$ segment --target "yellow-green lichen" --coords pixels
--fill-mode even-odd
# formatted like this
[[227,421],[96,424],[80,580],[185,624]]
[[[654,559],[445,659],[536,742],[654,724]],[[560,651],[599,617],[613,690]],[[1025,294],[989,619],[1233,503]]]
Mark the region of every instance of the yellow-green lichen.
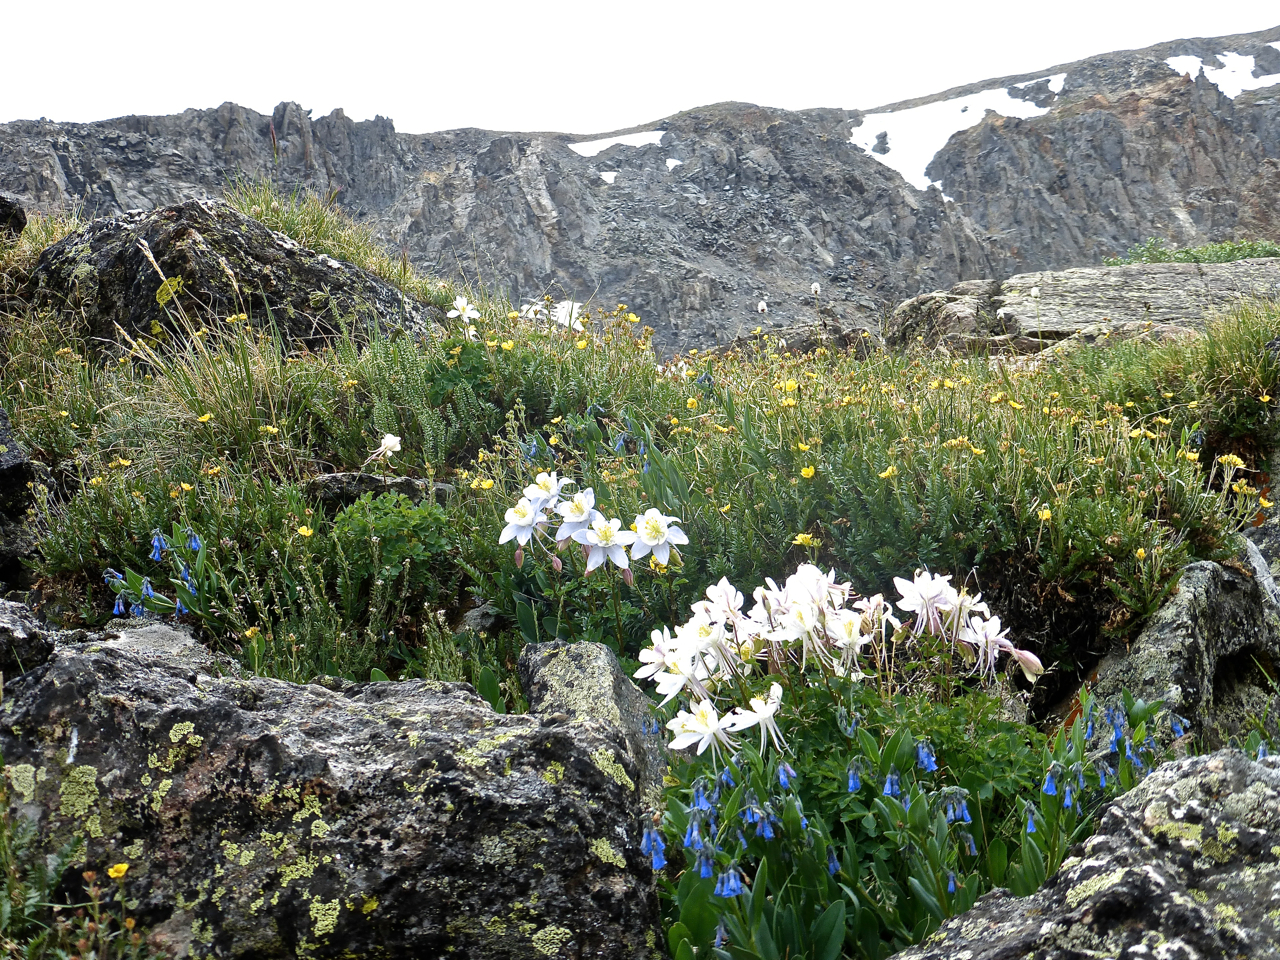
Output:
[[561,955],[565,944],[572,939],[573,933],[564,927],[556,926],[549,926],[535,933],[531,938],[532,944],[537,952],[545,956],[554,956]]
[[507,931],[508,927],[506,922],[496,916],[489,919],[484,925],[486,930],[493,935],[499,937],[503,936]]
[[93,838],[101,838],[103,835],[103,829],[101,823],[100,815],[96,813],[88,817],[85,821],[85,830],[88,835]]
[[318,838],[322,838],[330,832],[331,828],[325,821],[318,819],[311,823],[311,836]]
[[603,861],[618,867],[625,869],[626,863],[624,856],[613,847],[603,838],[598,838],[591,843],[591,851]]
[[591,758],[599,769],[619,784],[629,790],[635,790],[635,784],[609,748],[602,747],[591,753]]
[[336,899],[330,902],[324,902],[316,899],[311,902],[309,910],[313,923],[313,931],[316,936],[323,937],[333,932],[337,925],[341,907],[340,901]]
[[1189,892],[1193,900],[1200,904],[1207,904],[1209,901],[1209,897],[1206,891],[1195,889],[1189,889]]
[[1171,821],[1159,824],[1153,827],[1153,833],[1171,840],[1180,841],[1183,847],[1194,849],[1200,843],[1204,828],[1199,824],[1194,824],[1181,821]]
[[1232,858],[1239,832],[1224,823],[1218,823],[1215,837],[1205,838],[1202,842],[1202,848],[1205,854],[1220,863],[1226,863]]
[[31,803],[34,798],[36,789],[35,768],[30,764],[20,764],[6,767],[5,772],[14,788],[22,797],[24,803]]
[[61,799],[60,812],[64,815],[78,819],[82,819],[88,814],[89,810],[99,799],[99,790],[96,782],[97,772],[95,768],[89,765],[75,766],[64,778],[59,789]]
[[1234,907],[1228,904],[1219,903],[1214,906],[1213,910],[1215,918],[1220,924],[1235,923],[1239,921],[1240,917],[1239,911]]
[[140,839],[128,845],[123,848],[124,855],[128,860],[133,861],[140,860],[143,856],[145,848],[145,841]]
[[313,794],[309,794],[302,798],[302,808],[293,815],[293,820],[296,824],[309,816],[320,816],[321,809],[318,797]]
[[370,897],[366,896],[364,904],[361,908],[361,912],[366,915],[371,913],[376,910],[379,905],[379,901],[377,897]]
[[1066,899],[1072,909],[1076,908],[1081,902],[1118,883],[1122,880],[1126,872],[1126,867],[1121,867],[1107,873],[1100,874],[1083,881],[1067,892]]
[[161,781],[151,795],[151,807],[155,812],[159,813],[162,807],[164,799],[172,788],[173,782],[170,778]]
[[460,763],[468,767],[477,768],[486,765],[492,757],[488,756],[494,748],[512,739],[515,735],[507,733],[480,740],[472,747],[459,752],[457,756]]
[[280,867],[280,878],[283,883],[287,884],[299,879],[311,877],[320,863],[318,858],[310,856],[303,856],[293,863]]
[[486,836],[480,839],[479,845],[480,849],[475,858],[479,863],[500,866],[511,866],[516,862],[516,853],[510,845],[497,836]]
[[191,733],[194,729],[194,723],[190,722],[182,722],[174,725],[169,732],[169,737],[172,743],[176,744],[180,742],[183,737]]
[[563,764],[557,761],[552,761],[541,775],[546,782],[552,785],[558,784],[564,779],[565,773],[565,768]]

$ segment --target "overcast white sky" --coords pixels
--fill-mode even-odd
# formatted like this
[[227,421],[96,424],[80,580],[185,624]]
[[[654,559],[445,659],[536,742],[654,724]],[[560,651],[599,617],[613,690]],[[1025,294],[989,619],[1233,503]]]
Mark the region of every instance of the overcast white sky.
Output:
[[4,79],[0,81],[0,121],[39,118],[80,121],[212,107],[228,99],[266,113],[280,100],[295,100],[319,117],[340,106],[356,120],[388,115],[400,131],[414,133],[468,126],[523,131],[606,132],[648,122],[688,108],[729,99],[791,109],[825,106],[863,109],[995,76],[1029,72],[1084,56],[1172,39],[1254,31],[1280,24],[1280,4],[1272,0],[1168,0],[1155,4],[1105,0],[1072,0],[1068,3],[880,0],[758,2],[527,0],[428,0],[416,3],[243,0],[208,2],[64,0],[53,7],[31,0],[4,4]]

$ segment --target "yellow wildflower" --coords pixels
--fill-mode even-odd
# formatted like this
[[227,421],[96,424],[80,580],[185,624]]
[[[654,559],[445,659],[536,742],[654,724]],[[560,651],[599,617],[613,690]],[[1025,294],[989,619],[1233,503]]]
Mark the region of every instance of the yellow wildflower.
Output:
[[252,626],[246,630],[243,635],[245,639],[252,640],[258,636],[261,632],[259,626]]
[[92,487],[96,487],[101,485],[105,483],[104,477],[99,476],[95,476],[89,480],[89,485]]
[[343,385],[345,389],[352,389],[358,385],[358,381],[354,379],[347,379]]
[[822,540],[806,532],[802,532],[797,534],[792,540],[792,544],[809,548],[816,548],[821,546]]
[[266,435],[276,435],[280,432],[275,426],[269,425],[263,425],[259,427],[259,433]]
[[1007,401],[1010,407],[1016,410],[1020,410],[1024,408],[1024,405],[1016,402],[1011,399]]
[[515,320],[519,318],[519,312],[514,310],[508,312],[507,316],[509,320]]
[[212,418],[212,414],[206,413],[197,418],[199,423],[205,423],[209,422]]
[[1265,509],[1269,509],[1274,505],[1272,501],[1264,497],[1259,497],[1259,506]]
[[806,452],[810,450],[810,445],[802,442],[797,444],[798,449],[802,452]]
[[303,525],[297,528],[297,533],[304,537],[308,537],[312,536],[314,532],[313,529],[306,525]]
[[1139,548],[1135,553],[1136,559],[1140,562],[1146,560],[1146,552],[1144,548]]
[[890,479],[898,474],[897,466],[891,465],[886,468],[886,470],[877,475],[882,479]]
[[1049,522],[1052,518],[1052,511],[1048,508],[1043,508],[1038,513],[1038,517],[1041,522]]
[[183,481],[180,485],[181,489],[186,492],[190,492],[195,488],[190,484]]
[[696,410],[698,406],[698,401],[696,397],[689,397],[686,402],[687,409],[691,410]]
[[805,466],[800,471],[802,476],[806,479],[810,479],[816,474],[816,468],[813,466]]
[[577,340],[575,345],[577,349],[582,350],[586,348],[589,342],[585,339]]
[[505,351],[509,351],[513,350],[515,345],[513,340],[508,340],[501,343],[501,348]]
[[1234,454],[1224,454],[1217,458],[1219,463],[1228,468],[1240,468],[1244,467],[1244,463],[1241,458]]
[[129,863],[118,863],[108,868],[108,875],[111,879],[116,880],[123,878],[129,868]]
[[548,440],[548,444],[552,446],[556,445],[560,442],[560,438],[558,434],[552,434]]

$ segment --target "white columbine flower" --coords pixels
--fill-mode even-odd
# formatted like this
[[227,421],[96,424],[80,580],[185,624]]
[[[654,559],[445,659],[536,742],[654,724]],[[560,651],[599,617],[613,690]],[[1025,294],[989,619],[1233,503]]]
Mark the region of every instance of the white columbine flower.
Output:
[[521,318],[538,321],[547,319],[547,309],[543,301],[531,301],[523,306],[520,311]]
[[624,547],[634,542],[636,535],[630,531],[620,531],[621,519],[606,519],[600,515],[590,526],[575,533],[572,538],[590,547],[586,569],[588,573],[602,565],[606,558],[621,568],[627,569],[629,565]]
[[680,522],[678,518],[665,516],[657,508],[651,508],[635,518],[636,538],[631,554],[632,560],[637,560],[651,552],[658,562],[665,565],[669,562],[670,554],[674,545],[683,545],[689,542],[685,533],[676,525]]
[[500,536],[499,545],[514,539],[522,546],[528,543],[533,534],[536,525],[546,521],[546,517],[541,508],[523,496],[514,507],[508,509],[505,514],[506,524]]
[[603,519],[603,515],[595,508],[594,490],[588,487],[556,505],[555,509],[564,520],[554,536],[557,541],[567,540],[580,530],[584,530],[597,519]]
[[667,664],[668,656],[676,649],[668,627],[663,627],[662,630],[654,629],[651,633],[651,646],[640,651],[639,660],[643,665],[632,676],[637,679],[647,679],[664,670]]
[[399,437],[388,433],[384,435],[378,447],[363,464],[367,465],[375,460],[390,458],[390,455],[401,450],[401,441]]
[[480,315],[479,311],[471,304],[470,304],[465,296],[460,295],[455,298],[453,306],[454,308],[447,313],[448,319],[459,319],[464,326],[467,326],[471,320],[479,319]]
[[691,713],[681,709],[675,717],[667,723],[667,728],[676,734],[669,746],[673,749],[684,749],[698,742],[697,754],[701,755],[708,746],[712,746],[713,754],[717,753],[719,744],[732,748],[737,745],[729,736],[713,704],[708,700],[702,700]]
[[569,478],[558,478],[557,473],[553,471],[549,473],[540,472],[533,483],[527,486],[523,492],[526,497],[539,508],[550,508],[564,487],[575,482]]
[[692,606],[693,611],[718,622],[738,621],[742,615],[743,595],[723,576],[718,583],[707,588],[705,592],[707,599],[695,602]]
[[568,300],[564,300],[556,304],[552,314],[554,321],[561,326],[568,327],[577,332],[581,332],[585,329],[578,317],[583,304]]
[[721,728],[730,732],[738,732],[759,724],[761,735],[760,751],[763,755],[767,736],[778,750],[786,751],[786,746],[776,722],[775,717],[781,705],[782,691],[781,685],[775,682],[771,686],[768,698],[753,697],[750,701],[750,710],[738,707],[721,721]]
[[950,584],[951,575],[935,576],[924,570],[916,571],[914,582],[898,577],[894,577],[894,584],[903,598],[896,603],[899,608],[916,614],[913,632],[916,637],[927,631],[936,636],[942,636],[945,625],[944,614],[954,609],[959,599],[957,592]]

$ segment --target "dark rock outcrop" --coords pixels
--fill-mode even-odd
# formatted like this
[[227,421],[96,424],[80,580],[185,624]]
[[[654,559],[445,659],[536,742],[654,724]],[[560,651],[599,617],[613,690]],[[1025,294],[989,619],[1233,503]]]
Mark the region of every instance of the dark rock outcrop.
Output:
[[0,193],[0,241],[15,240],[20,236],[27,224],[26,212],[23,206],[16,198]]
[[886,323],[884,333],[887,345],[900,349],[916,346],[931,349],[940,346],[958,352],[996,348],[1019,353],[1035,352],[1064,339],[1081,335],[1097,337],[1113,327],[1132,335],[1159,327],[1161,336],[1203,327],[1208,318],[1248,298],[1280,298],[1280,257],[1215,264],[1179,263],[1140,264],[1020,274],[1003,281],[966,281],[949,289],[918,296],[898,305]]
[[922,945],[896,955],[895,960],[1001,960],[1031,956],[1039,960],[1077,960],[1084,957],[1231,958],[1265,958],[1280,954],[1280,922],[1274,892],[1280,880],[1280,766],[1274,757],[1256,763],[1237,750],[1228,750],[1164,764],[1104,812],[1098,830],[1036,894],[1018,899],[1001,890],[981,898],[972,910],[947,922]]
[[22,561],[30,556],[35,547],[35,535],[27,520],[28,511],[34,501],[32,485],[38,477],[36,469],[14,437],[6,412],[0,408],[0,590],[13,588],[23,583],[26,579]]
[[307,481],[305,488],[308,497],[322,507],[326,512],[331,513],[356,502],[361,496],[371,493],[376,494],[391,493],[403,495],[415,504],[433,496],[438,503],[443,503],[454,490],[452,485],[440,482],[432,482],[410,477],[387,476],[357,472],[340,472],[319,475]]
[[[1252,541],[1246,541],[1241,560],[1228,565],[1199,560],[1184,568],[1176,591],[1150,620],[1128,650],[1109,655],[1098,666],[1093,692],[1101,704],[1119,704],[1125,690],[1150,702],[1164,699],[1167,709],[1190,720],[1192,732],[1210,744],[1222,744],[1232,737],[1247,737],[1253,721],[1274,714],[1275,691],[1265,670],[1280,660],[1280,591],[1262,555]],[[1169,738],[1164,726],[1155,732],[1158,738]]]
[[651,812],[662,809],[663,777],[667,769],[667,755],[664,740],[659,734],[646,732],[647,725],[654,720],[653,703],[622,671],[617,659],[609,649],[601,644],[553,642],[526,645],[520,653],[518,673],[532,713],[562,715],[571,720],[592,723],[606,722],[618,727],[622,732],[635,765],[642,798]]
[[[1278,72],[1275,28],[1248,35],[1170,42],[991,80],[872,110],[819,109],[793,112],[733,102],[702,107],[611,135],[654,131],[657,143],[571,149],[591,139],[554,133],[506,133],[466,129],[419,135],[397,133],[389,119],[355,122],[339,111],[315,120],[295,103],[280,103],[269,116],[230,104],[168,117],[128,117],[95,123],[20,121],[0,125],[0,186],[41,209],[80,200],[92,216],[159,207],[218,192],[238,173],[332,196],[425,271],[461,272],[521,300],[557,287],[575,298],[627,303],[653,328],[659,350],[724,344],[757,326],[756,301],[769,301],[768,326],[784,328],[818,320],[808,291],[813,280],[823,283],[823,304],[842,325],[871,324],[905,298],[970,279],[1100,262],[1154,236],[1182,246],[1247,236],[1280,236],[1280,101],[1273,86],[1227,97],[1204,76],[1182,76],[1166,59],[1197,55],[1211,68],[1228,51],[1255,58],[1257,76]],[[1025,119],[969,112],[935,154],[926,175],[938,185],[919,190],[888,165],[900,152],[864,152],[850,136],[899,111],[984,91],[1003,92],[1046,111]]]
[[641,812],[636,769],[624,737],[615,725],[536,715],[497,715],[466,685],[418,681],[340,685],[340,689],[243,678],[171,626],[115,621],[111,632],[78,645],[59,645],[48,662],[5,684],[0,745],[15,813],[36,820],[42,841],[56,843],[78,833],[87,839],[84,870],[128,862],[125,888],[139,918],[163,943],[187,955],[253,958],[317,957],[650,958],[657,940],[658,907],[650,867],[638,850]]
[[0,600],[0,678],[12,678],[45,663],[53,652],[54,646],[37,624],[29,609],[23,604]]
[[242,215],[220,200],[191,200],[150,212],[137,211],[95,220],[42,252],[32,277],[34,305],[54,311],[93,341],[115,341],[117,325],[135,340],[172,336],[180,313],[197,326],[243,313],[257,326],[274,319],[286,337],[298,345],[317,346],[331,336],[344,320],[404,328],[422,334],[428,329],[428,308],[403,295],[392,285],[347,262],[314,252]]

